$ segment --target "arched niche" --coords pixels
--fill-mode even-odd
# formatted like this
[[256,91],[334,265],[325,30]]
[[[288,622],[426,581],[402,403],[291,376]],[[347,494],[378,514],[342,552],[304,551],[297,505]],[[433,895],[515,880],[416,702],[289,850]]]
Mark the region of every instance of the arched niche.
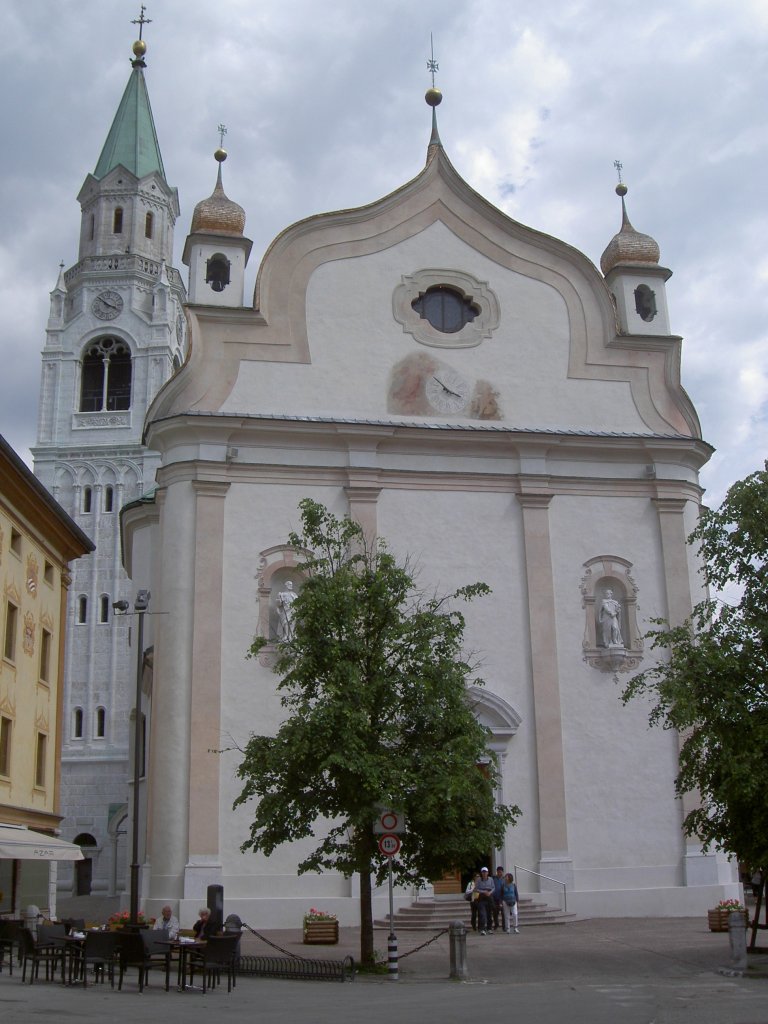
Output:
[[262,650],[259,656],[260,663],[270,665],[274,659],[274,649],[272,645],[280,639],[280,615],[278,601],[280,593],[286,590],[286,585],[290,582],[295,592],[299,592],[303,582],[303,575],[297,563],[310,553],[284,545],[280,545],[266,549],[260,553],[259,568],[257,576],[258,594],[258,617],[257,634],[268,639],[271,646]]
[[584,563],[584,573],[581,580],[582,605],[585,613],[585,622],[582,646],[584,659],[588,664],[607,672],[629,671],[637,667],[642,659],[643,640],[637,625],[637,586],[631,574],[632,563],[616,555],[599,555]]

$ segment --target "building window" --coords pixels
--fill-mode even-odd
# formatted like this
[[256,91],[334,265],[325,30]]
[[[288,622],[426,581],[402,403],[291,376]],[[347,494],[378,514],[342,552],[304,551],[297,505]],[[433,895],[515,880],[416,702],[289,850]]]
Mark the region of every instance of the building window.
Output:
[[88,603],[87,595],[79,595],[77,600],[76,617],[77,624],[83,624],[87,623]]
[[0,776],[10,777],[11,755],[12,720],[4,716],[0,716]]
[[19,531],[12,527],[10,535],[10,548],[11,552],[20,557],[22,553],[22,537]]
[[113,512],[114,508],[114,490],[112,486],[106,486],[104,493],[104,512],[109,513]]
[[114,212],[113,221],[113,234],[121,234],[123,230],[123,210],[121,207],[117,207]]
[[130,409],[132,370],[130,350],[126,343],[114,338],[103,338],[90,345],[83,357],[82,366],[80,412],[113,411]]
[[104,738],[106,730],[106,712],[104,707],[99,707],[96,709],[95,722],[95,729],[94,734],[96,738]]
[[109,623],[109,618],[110,601],[108,595],[102,594],[99,600],[99,623]]
[[53,586],[54,582],[54,569],[53,565],[49,562],[45,560],[44,567],[44,575],[43,573],[44,580],[49,586]]
[[152,212],[147,212],[145,219],[145,237],[149,239],[153,238],[153,222],[154,218]]
[[43,733],[37,733],[37,739],[35,769],[35,786],[41,788],[45,787],[46,779],[47,736]]
[[443,333],[455,333],[461,330],[466,324],[471,323],[480,312],[479,306],[452,288],[443,286],[434,286],[419,295],[412,303],[412,307],[422,318],[426,320],[437,330]]
[[89,240],[93,240],[95,235],[95,215],[91,213],[89,221]]
[[73,709],[72,726],[72,738],[77,739],[83,739],[83,708],[77,707]]
[[40,660],[40,668],[39,677],[41,681],[46,683],[50,682],[50,667],[52,639],[52,634],[43,627],[41,635]]
[[82,497],[82,513],[88,514],[92,512],[92,489],[89,485],[83,488]]
[[4,648],[4,658],[11,662],[15,662],[16,644],[16,638],[18,622],[18,608],[9,601],[6,606]]
[[231,264],[224,254],[220,253],[216,253],[206,262],[206,283],[209,283],[213,291],[221,293],[230,282],[230,270]]

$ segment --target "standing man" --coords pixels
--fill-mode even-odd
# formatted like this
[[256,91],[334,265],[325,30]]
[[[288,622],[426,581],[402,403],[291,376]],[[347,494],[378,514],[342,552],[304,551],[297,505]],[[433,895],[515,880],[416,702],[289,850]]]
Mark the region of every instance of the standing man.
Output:
[[478,894],[477,900],[478,906],[478,925],[481,935],[487,935],[492,922],[494,882],[489,876],[489,871],[487,867],[482,867],[480,878],[475,884],[474,892]]

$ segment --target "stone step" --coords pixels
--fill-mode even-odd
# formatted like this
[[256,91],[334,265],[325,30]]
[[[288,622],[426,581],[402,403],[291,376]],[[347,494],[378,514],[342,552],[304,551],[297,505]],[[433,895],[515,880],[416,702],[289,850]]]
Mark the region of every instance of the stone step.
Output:
[[[400,908],[394,916],[393,924],[396,930],[440,930],[449,926],[451,922],[461,919],[469,929],[471,920],[471,911],[470,904],[462,898],[454,899],[422,900],[407,907]],[[565,913],[558,908],[536,901],[530,897],[521,897],[518,907],[520,927],[563,924],[576,918],[575,914]],[[373,922],[376,927],[389,927],[389,920],[378,919]]]

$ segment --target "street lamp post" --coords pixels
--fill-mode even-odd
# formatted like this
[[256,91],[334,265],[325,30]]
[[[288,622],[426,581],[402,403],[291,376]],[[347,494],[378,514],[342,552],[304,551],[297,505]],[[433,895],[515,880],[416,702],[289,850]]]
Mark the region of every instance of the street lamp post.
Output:
[[[138,925],[139,895],[139,870],[140,780],[142,735],[141,730],[141,706],[143,663],[143,639],[144,617],[147,611],[151,595],[149,590],[137,590],[134,605],[134,611],[138,618],[137,657],[135,701],[133,787],[132,836],[132,860],[130,868],[130,923],[134,926]],[[114,603],[115,610],[126,613],[129,606],[127,601],[122,600]]]

